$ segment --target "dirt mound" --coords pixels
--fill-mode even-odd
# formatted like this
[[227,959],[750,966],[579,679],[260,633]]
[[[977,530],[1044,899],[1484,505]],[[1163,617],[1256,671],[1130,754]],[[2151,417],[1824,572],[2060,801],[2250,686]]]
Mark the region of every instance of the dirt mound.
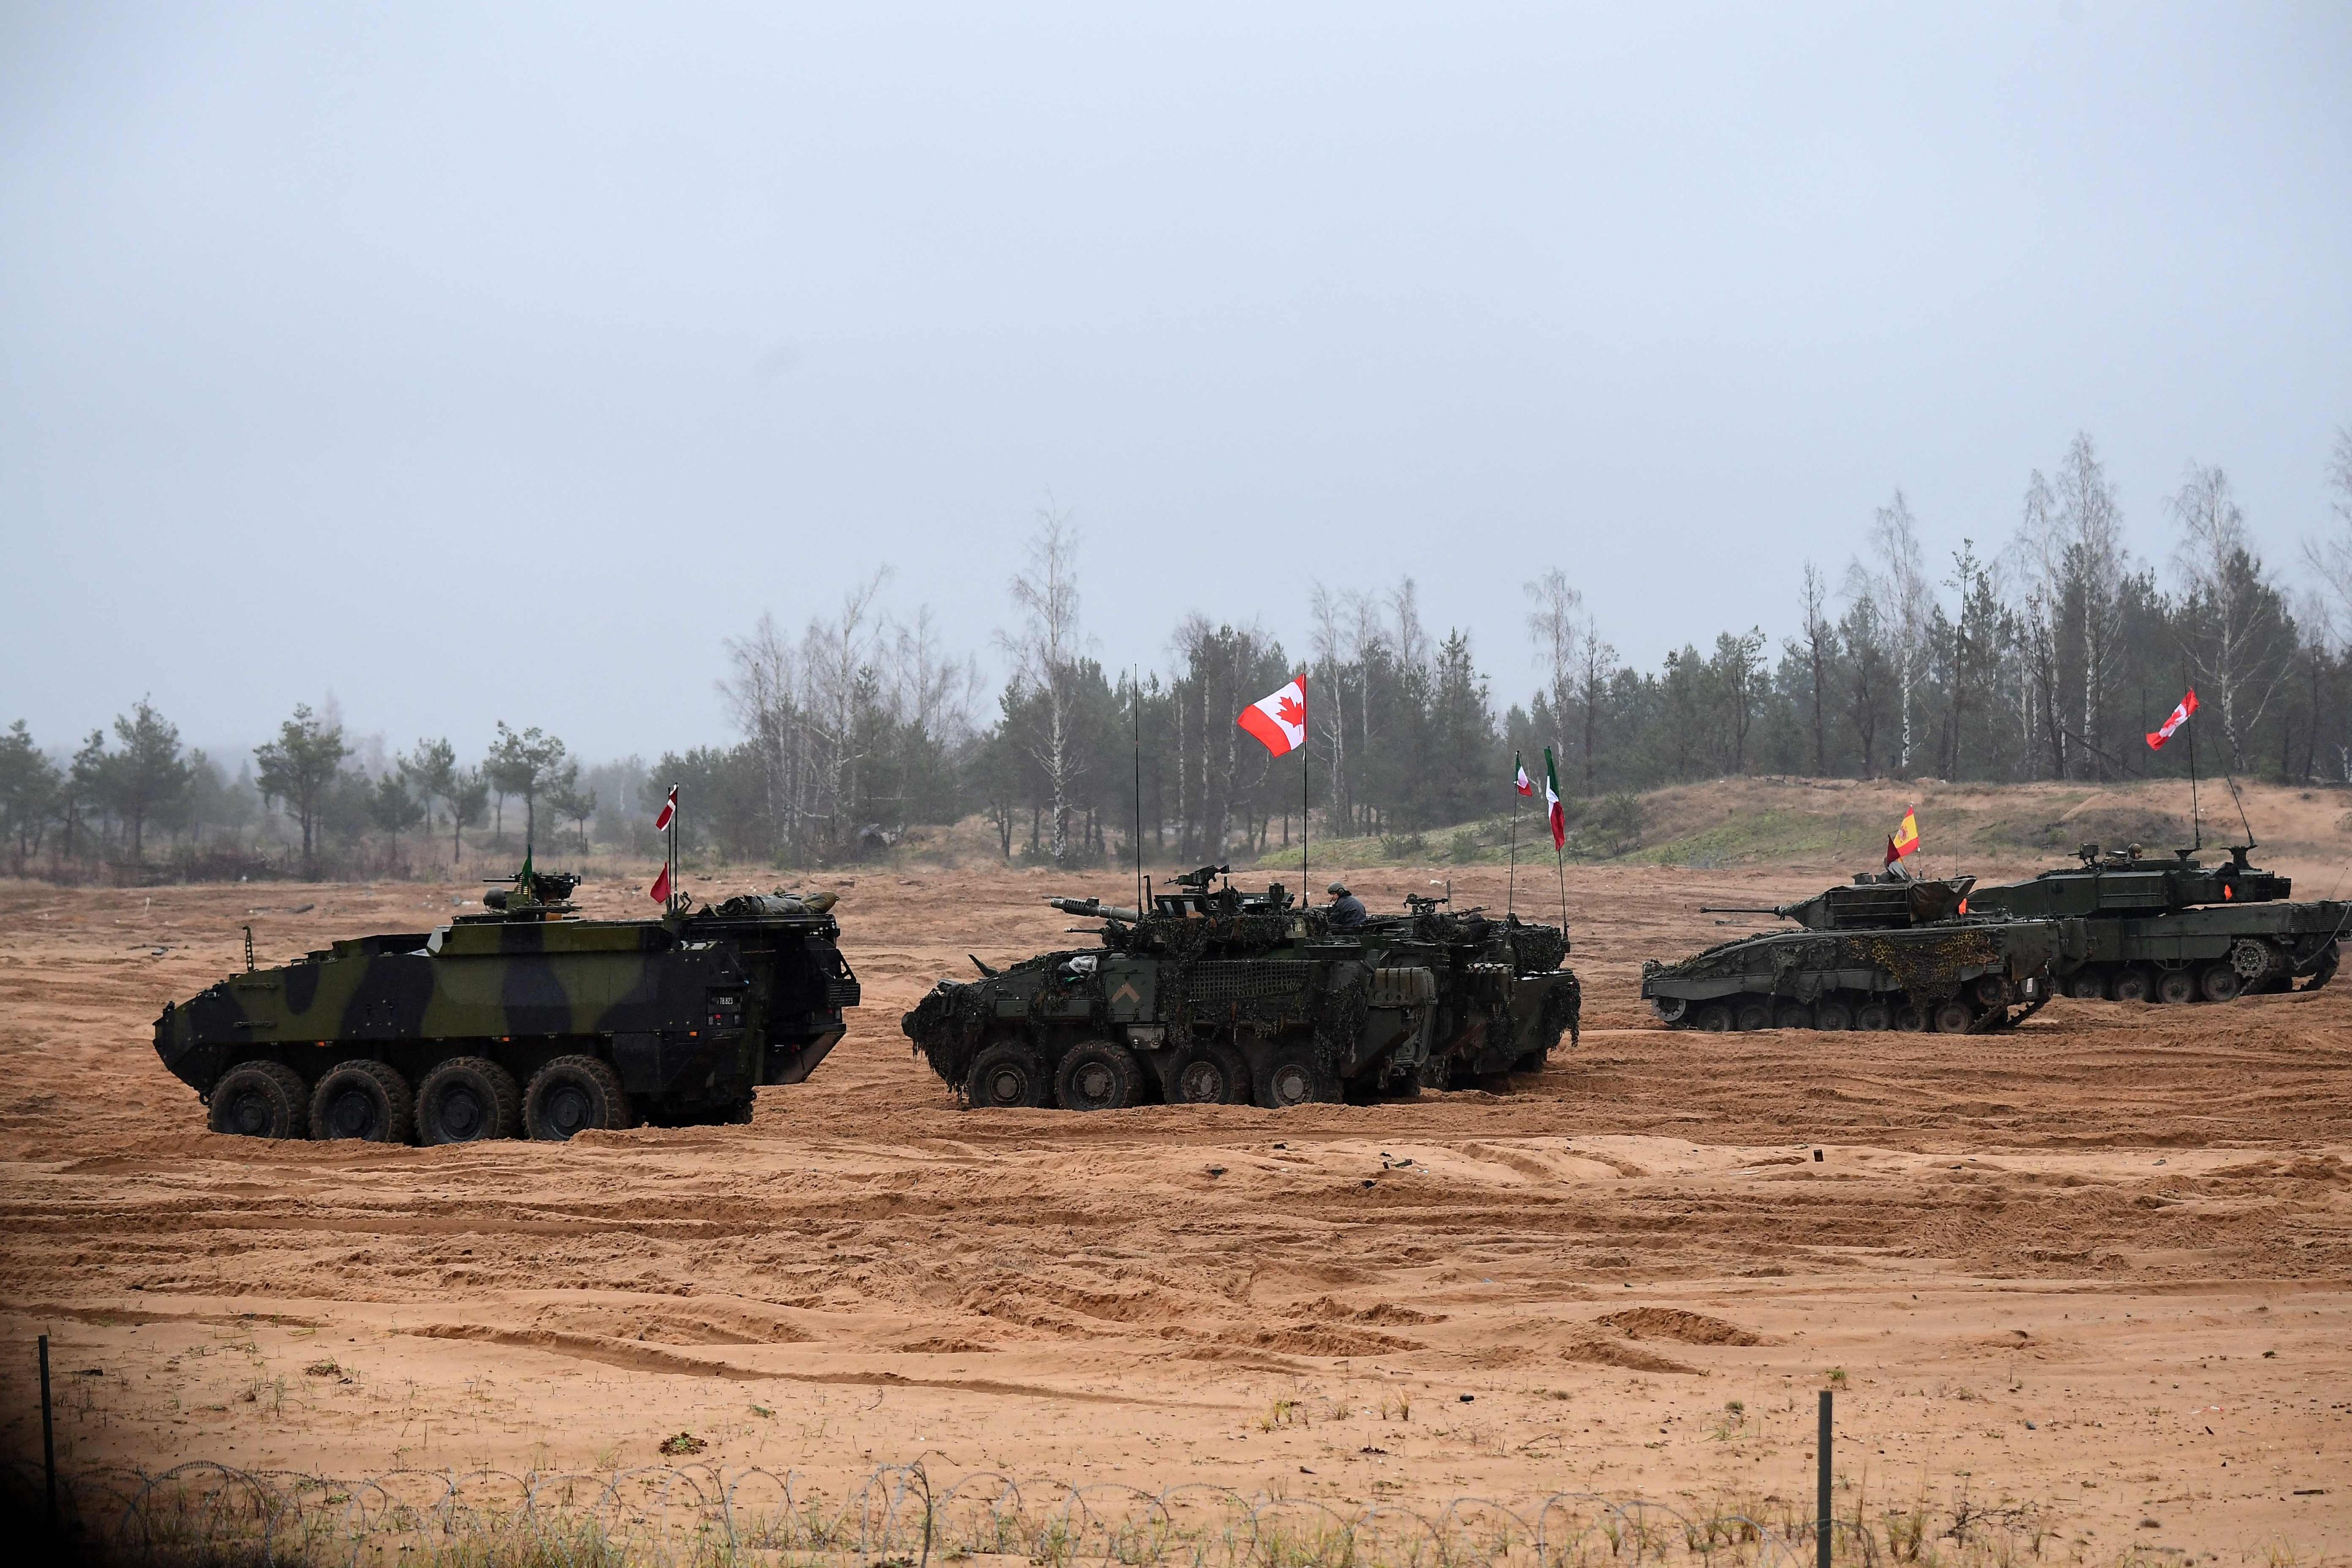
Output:
[[1654,1338],[1697,1345],[1755,1345],[1764,1342],[1759,1335],[1724,1320],[1680,1309],[1643,1307],[1606,1314],[1597,1320],[1633,1339]]

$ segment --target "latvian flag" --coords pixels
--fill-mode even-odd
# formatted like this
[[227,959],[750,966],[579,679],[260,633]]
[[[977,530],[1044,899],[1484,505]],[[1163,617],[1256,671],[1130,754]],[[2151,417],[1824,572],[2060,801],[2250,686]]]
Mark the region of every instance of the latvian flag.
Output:
[[1260,741],[1275,757],[1284,755],[1304,743],[1307,736],[1306,678],[1303,673],[1276,692],[1252,704],[1237,716],[1237,725]]
[[2160,750],[2165,743],[2198,710],[2198,699],[2194,689],[2190,689],[2165,722],[2158,730],[2146,733],[2147,743],[2151,750]]

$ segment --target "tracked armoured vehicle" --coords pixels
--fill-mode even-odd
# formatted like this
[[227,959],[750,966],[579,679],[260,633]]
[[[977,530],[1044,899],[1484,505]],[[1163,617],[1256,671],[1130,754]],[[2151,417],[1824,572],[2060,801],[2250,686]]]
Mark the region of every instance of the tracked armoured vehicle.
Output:
[[2077,851],[2078,865],[2048,870],[2027,881],[1975,888],[1967,900],[1970,914],[2080,922],[2085,937],[2063,967],[2059,986],[2069,996],[2172,1003],[2231,1001],[2242,994],[2324,986],[2336,973],[2352,904],[2336,900],[2291,901],[2292,879],[2251,865],[2252,844],[2227,848],[2228,861],[2208,868],[2191,849],[2176,850],[2171,859],[2143,858],[2138,845],[2105,854],[2094,843]]
[[1954,1033],[1983,1032],[2010,1026],[2048,1002],[2056,975],[2088,952],[2089,934],[2082,920],[2016,920],[1975,913],[1970,877],[1920,880],[1890,872],[1866,875],[1797,903],[1764,908],[1708,908],[1704,912],[1773,914],[1797,922],[1801,929],[1753,934],[1719,944],[1676,963],[1645,961],[1641,994],[1670,1026],[1712,1030],[1780,1028],[1934,1030]]
[[1268,1108],[1414,1092],[1449,1079],[1453,1062],[1466,1057],[1483,1072],[1541,1058],[1579,1018],[1575,976],[1557,967],[1567,947],[1557,931],[1438,914],[1432,907],[1339,929],[1327,910],[1298,907],[1278,883],[1258,895],[1213,885],[1224,868],[1204,868],[1152,894],[1144,910],[1063,897],[1048,900],[1066,913],[1101,921],[1097,947],[1045,952],[998,973],[982,965],[977,981],[942,980],[901,1022],[915,1047],[967,1105],[1108,1110],[1146,1102],[1255,1103]]
[[748,1121],[755,1088],[803,1080],[845,1033],[844,1009],[858,1005],[858,982],[839,952],[833,893],[750,895],[646,920],[583,920],[569,901],[576,877],[527,871],[483,898],[484,910],[434,931],[347,939],[275,969],[248,967],[185,1003],[165,1005],[153,1037],[164,1066],[205,1098],[215,1132],[436,1144],[514,1136],[559,1141],[593,1127]]

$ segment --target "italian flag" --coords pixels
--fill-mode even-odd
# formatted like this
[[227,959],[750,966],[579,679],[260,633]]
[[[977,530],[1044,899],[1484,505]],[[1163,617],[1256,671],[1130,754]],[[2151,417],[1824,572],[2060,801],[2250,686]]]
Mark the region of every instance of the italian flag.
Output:
[[1524,766],[1523,761],[1518,753],[1515,752],[1515,774],[1514,786],[1518,796],[1532,797],[1534,791],[1532,782]]
[[1557,852],[1564,848],[1565,836],[1565,811],[1558,787],[1556,766],[1552,749],[1548,746],[1545,750],[1546,770],[1545,788],[1549,825]]

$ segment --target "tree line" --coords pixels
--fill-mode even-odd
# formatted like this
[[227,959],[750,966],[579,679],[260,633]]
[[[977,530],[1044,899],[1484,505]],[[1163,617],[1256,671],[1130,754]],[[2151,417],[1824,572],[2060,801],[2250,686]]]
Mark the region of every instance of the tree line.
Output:
[[[2203,768],[2288,781],[2352,782],[2352,428],[2338,433],[2327,475],[2334,521],[2284,577],[2255,550],[2227,474],[2192,464],[2162,503],[2156,555],[2136,553],[2118,492],[2087,435],[2025,480],[2011,533],[1929,561],[1919,520],[1899,489],[1874,511],[1859,551],[1835,571],[1807,561],[1790,630],[1774,642],[1758,624],[1680,647],[1652,669],[1628,665],[1609,640],[1610,615],[1558,566],[1535,574],[1501,651],[1535,656],[1536,689],[1499,709],[1471,628],[1427,626],[1410,576],[1384,588],[1317,586],[1304,640],[1294,650],[1258,624],[1189,616],[1173,627],[1159,668],[1106,668],[1086,631],[1081,531],[1066,513],[1043,512],[1005,586],[1002,684],[990,690],[974,653],[945,648],[928,610],[891,615],[882,570],[791,635],[769,615],[725,647],[723,693],[736,737],[679,752],[586,766],[551,734],[500,723],[479,760],[464,763],[446,737],[393,754],[351,743],[339,719],[300,708],[230,776],[143,700],[67,756],[43,752],[20,721],[0,738],[0,816],[17,869],[148,866],[159,834],[176,875],[383,872],[461,857],[469,827],[509,847],[515,805],[523,841],[652,853],[646,819],[671,782],[685,786],[685,841],[695,854],[793,866],[840,864],[887,852],[908,828],[978,820],[1006,860],[1082,866],[1127,857],[1139,822],[1148,860],[1196,862],[1288,848],[1312,809],[1316,835],[1403,838],[1508,814],[1511,760],[1555,752],[1580,854],[1618,853],[1639,837],[1638,791],[1723,774],[2109,781],[2185,773],[2188,744],[2152,752],[2141,740],[2194,685]],[[1278,760],[1235,727],[1236,713],[1303,670],[1308,680],[1309,741]]]

